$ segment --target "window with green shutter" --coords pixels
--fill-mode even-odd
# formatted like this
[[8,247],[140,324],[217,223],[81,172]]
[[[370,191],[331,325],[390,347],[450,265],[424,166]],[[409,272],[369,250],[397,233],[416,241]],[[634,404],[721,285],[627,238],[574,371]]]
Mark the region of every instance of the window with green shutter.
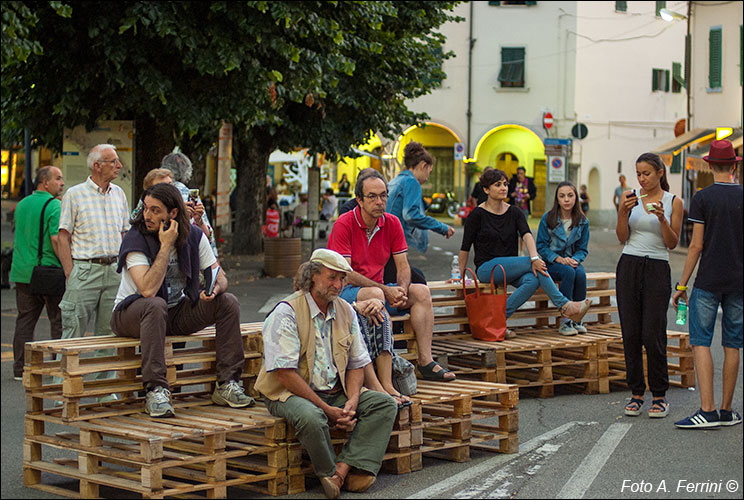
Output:
[[709,33],[709,90],[717,90],[721,89],[722,83],[722,26],[717,26],[715,27],[711,27]]
[[671,89],[673,93],[680,93],[682,88],[685,87],[685,82],[684,77],[681,73],[682,69],[682,64],[677,62],[672,62],[672,87]]
[[661,13],[660,15],[661,8],[662,9],[666,8],[666,1],[657,1],[655,2],[656,6],[655,12],[657,17],[660,17]]
[[503,47],[501,50],[501,67],[498,78],[502,88],[505,87],[524,87],[524,69],[525,47],[511,48]]
[[627,1],[616,1],[615,4],[615,11],[618,12],[627,12]]
[[660,91],[669,92],[670,74],[669,70],[659,69],[654,68],[652,71],[652,91]]

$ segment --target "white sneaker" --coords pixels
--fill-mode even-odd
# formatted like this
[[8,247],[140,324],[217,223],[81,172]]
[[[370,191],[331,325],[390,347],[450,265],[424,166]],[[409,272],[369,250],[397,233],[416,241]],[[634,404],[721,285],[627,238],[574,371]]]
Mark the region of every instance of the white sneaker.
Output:
[[577,335],[578,331],[573,327],[571,322],[570,321],[568,322],[563,322],[559,328],[558,331],[559,334],[565,336],[572,336]]
[[169,390],[161,386],[158,386],[147,392],[146,397],[145,412],[149,414],[152,417],[173,417],[175,413],[172,405],[170,399],[171,394]]
[[252,397],[245,395],[243,387],[235,380],[231,380],[221,385],[218,382],[211,398],[213,402],[218,405],[227,406],[234,408],[241,408],[253,405],[256,401]]
[[583,322],[573,322],[571,323],[574,329],[580,334],[584,334],[588,333],[587,329],[583,324]]

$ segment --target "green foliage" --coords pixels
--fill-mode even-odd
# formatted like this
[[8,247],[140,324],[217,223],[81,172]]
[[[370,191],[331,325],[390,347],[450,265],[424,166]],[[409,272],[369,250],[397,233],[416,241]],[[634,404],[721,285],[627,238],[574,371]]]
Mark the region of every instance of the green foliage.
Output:
[[350,145],[364,138],[370,129],[392,136],[402,127],[426,118],[408,111],[405,101],[431,91],[430,81],[444,78],[440,65],[444,56],[431,49],[440,47],[445,39],[433,30],[454,17],[447,13],[454,2],[250,2],[2,2],[3,31],[2,92],[3,143],[18,137],[27,125],[40,142],[59,150],[62,128],[83,124],[91,126],[99,119],[128,119],[144,115],[153,117],[180,136],[213,138],[222,119],[246,130],[262,126],[279,147],[309,146],[313,152],[346,153]]

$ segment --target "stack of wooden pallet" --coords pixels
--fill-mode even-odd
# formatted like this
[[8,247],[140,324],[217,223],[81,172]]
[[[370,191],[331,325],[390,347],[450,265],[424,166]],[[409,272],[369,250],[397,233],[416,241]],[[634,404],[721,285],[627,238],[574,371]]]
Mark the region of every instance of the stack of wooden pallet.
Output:
[[[518,449],[518,387],[513,385],[467,380],[452,382],[418,381],[418,393],[412,397],[412,405],[399,411],[383,462],[382,471],[395,474],[403,474],[419,470],[423,467],[423,456],[459,462],[469,461],[471,449],[502,453],[516,453]],[[304,455],[302,467],[290,471],[290,476],[296,478],[304,474],[309,479],[315,479],[308,457]],[[333,430],[331,439],[338,453],[348,439],[348,433]],[[291,453],[303,453],[290,425],[289,434]],[[484,419],[495,419],[487,423]]]
[[[609,392],[611,383],[618,383],[625,380],[624,356],[620,326],[611,322],[611,313],[617,310],[611,300],[616,291],[609,285],[615,273],[588,273],[587,295],[593,302],[584,320],[590,333],[568,337],[560,336],[557,331],[559,315],[556,308],[550,306],[545,293],[536,293],[528,304],[515,312],[510,318],[509,324],[518,319],[519,326],[510,326],[518,334],[515,339],[498,342],[485,342],[474,339],[470,333],[462,285],[443,282],[429,283],[435,313],[432,351],[435,359],[452,370],[461,378],[516,384],[523,390],[534,392],[541,397],[553,396],[555,387],[562,386],[589,394]],[[694,377],[687,333],[669,332],[668,357],[680,359],[670,363],[670,373],[673,383],[683,387],[694,386]],[[414,360],[417,356],[417,344],[411,325],[410,316],[406,314],[392,318],[395,323],[404,323],[403,332],[395,335],[396,342],[405,342],[406,352],[402,356]],[[490,284],[480,283],[481,290],[490,293]],[[469,293],[473,293],[474,285],[468,284]]]

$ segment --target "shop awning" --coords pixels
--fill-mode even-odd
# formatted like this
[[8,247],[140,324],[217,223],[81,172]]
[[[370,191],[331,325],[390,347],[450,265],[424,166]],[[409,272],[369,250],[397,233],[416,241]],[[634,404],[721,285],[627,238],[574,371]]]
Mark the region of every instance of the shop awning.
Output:
[[[689,170],[701,170],[705,171],[710,169],[708,163],[703,160],[703,157],[709,155],[710,145],[714,138],[704,141],[701,146],[690,150],[687,155],[686,168]],[[731,136],[725,138],[731,141],[734,148],[736,150],[742,147],[742,129],[734,129]]]
[[699,128],[687,132],[677,137],[673,140],[654,149],[653,152],[659,154],[666,154],[677,155],[683,149],[695,143],[698,143],[707,140],[712,140],[715,136],[715,129]]

